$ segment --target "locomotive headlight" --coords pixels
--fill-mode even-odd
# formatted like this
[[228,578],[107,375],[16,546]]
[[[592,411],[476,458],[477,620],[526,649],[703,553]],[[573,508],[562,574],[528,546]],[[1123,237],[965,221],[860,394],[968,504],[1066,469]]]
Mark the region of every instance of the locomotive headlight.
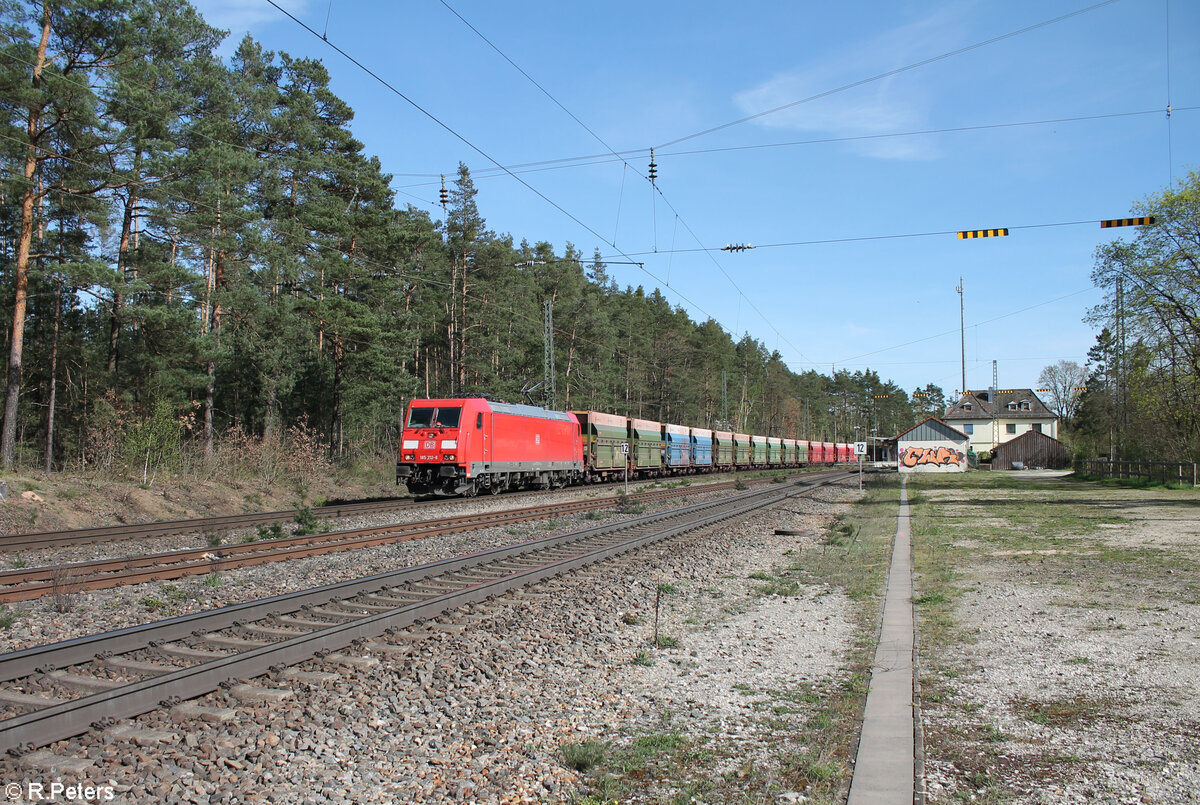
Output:
[[457,440],[443,440],[441,443],[441,447],[446,450],[453,449],[457,449]]
[[415,460],[415,454],[404,454],[404,460],[408,461],[412,461]]
[[403,440],[402,445],[402,449],[409,450],[413,450],[417,449],[418,445],[418,440]]

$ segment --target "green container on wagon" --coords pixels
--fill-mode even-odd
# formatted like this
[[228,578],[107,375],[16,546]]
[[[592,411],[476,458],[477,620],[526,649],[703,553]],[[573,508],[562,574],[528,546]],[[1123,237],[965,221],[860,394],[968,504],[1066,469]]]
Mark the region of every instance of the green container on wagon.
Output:
[[797,444],[795,439],[783,439],[782,443],[783,449],[783,456],[782,460],[784,465],[789,466],[794,466],[797,462]]
[[734,463],[734,434],[730,432],[719,431],[713,430],[713,444],[712,463],[714,467],[720,467],[724,468],[731,467]]
[[797,463],[803,465],[808,463],[809,459],[809,442],[806,440],[799,440],[797,443]]
[[658,472],[662,467],[664,442],[660,422],[632,418],[628,418],[628,439],[630,447],[631,468],[642,473]]
[[621,447],[629,441],[627,417],[602,412],[590,411],[573,411],[580,424],[580,431],[583,448],[585,470],[602,473],[617,470],[623,471],[625,467],[626,454]]
[[750,435],[751,463],[754,466],[766,466],[768,463],[768,451],[767,438],[763,436]]
[[768,456],[767,463],[773,466],[778,466],[782,464],[782,454],[783,446],[781,437],[767,437],[766,441],[767,443]]
[[748,467],[751,463],[751,437],[747,434],[733,433],[734,451],[734,462],[737,467]]

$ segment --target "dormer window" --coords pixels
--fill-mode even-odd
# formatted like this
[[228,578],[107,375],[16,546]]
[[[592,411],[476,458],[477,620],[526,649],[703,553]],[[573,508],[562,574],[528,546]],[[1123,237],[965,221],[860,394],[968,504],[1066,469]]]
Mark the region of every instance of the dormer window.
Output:
[[1011,402],[1007,403],[1007,409],[1011,411],[1013,411],[1017,410],[1017,404],[1014,402]]
[[963,407],[962,405],[964,411],[972,411],[973,407],[972,403],[968,402],[963,404]]
[[1024,411],[1031,411],[1031,405],[1030,401],[1026,400],[1022,400],[1020,403],[1020,409]]

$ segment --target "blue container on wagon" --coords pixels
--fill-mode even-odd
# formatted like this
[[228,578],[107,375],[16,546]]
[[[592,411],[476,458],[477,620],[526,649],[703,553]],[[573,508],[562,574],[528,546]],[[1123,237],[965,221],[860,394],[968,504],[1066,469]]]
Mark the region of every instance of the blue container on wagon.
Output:
[[713,431],[708,429],[690,428],[690,435],[693,467],[711,467],[713,462]]
[[661,433],[664,444],[663,452],[666,466],[672,469],[681,469],[689,467],[691,462],[691,449],[689,427],[663,423]]

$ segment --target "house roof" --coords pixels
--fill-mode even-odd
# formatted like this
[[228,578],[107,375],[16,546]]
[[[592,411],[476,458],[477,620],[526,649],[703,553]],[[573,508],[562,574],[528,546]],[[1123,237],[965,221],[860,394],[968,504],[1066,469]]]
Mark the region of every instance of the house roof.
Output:
[[973,390],[966,393],[954,404],[948,407],[943,418],[947,420],[976,420],[996,416],[1008,419],[1020,419],[1053,420],[1057,418],[1036,395],[1032,389],[1008,389],[996,391],[992,402],[989,402],[989,390]]
[[951,439],[955,441],[965,441],[969,439],[967,434],[959,431],[936,417],[930,417],[898,435],[895,440],[899,441],[906,438],[911,441],[936,441],[940,439]]

